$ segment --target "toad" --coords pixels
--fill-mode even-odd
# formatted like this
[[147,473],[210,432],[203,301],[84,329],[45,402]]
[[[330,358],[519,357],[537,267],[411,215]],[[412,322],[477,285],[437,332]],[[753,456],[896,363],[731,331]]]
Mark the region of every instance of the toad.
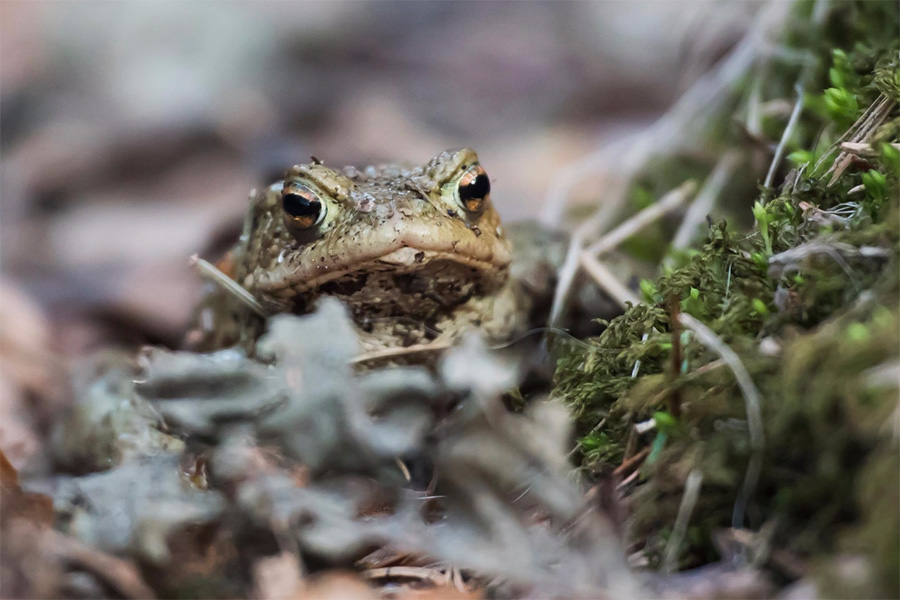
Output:
[[252,309],[223,290],[211,296],[201,309],[203,348],[211,349],[253,339],[262,332],[262,316],[286,312],[303,314],[311,311],[320,297],[335,296],[347,306],[367,353],[393,348],[428,345],[447,347],[468,330],[479,329],[489,340],[506,340],[525,329],[533,302],[523,282],[511,275],[513,245],[492,202],[490,178],[472,149],[444,151],[422,166],[390,165],[335,170],[316,160],[290,168],[284,179],[253,195],[241,239],[220,267],[251,296]]

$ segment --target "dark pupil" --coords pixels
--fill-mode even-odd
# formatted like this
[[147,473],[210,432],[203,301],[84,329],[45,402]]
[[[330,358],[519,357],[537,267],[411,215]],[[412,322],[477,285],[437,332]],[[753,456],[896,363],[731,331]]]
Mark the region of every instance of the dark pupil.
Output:
[[490,192],[490,182],[488,176],[482,173],[469,183],[459,188],[459,193],[460,199],[464,202],[469,200],[485,198]]
[[291,193],[283,195],[283,208],[285,212],[294,217],[317,216],[321,208],[321,203],[317,200],[310,201],[308,198],[298,194]]

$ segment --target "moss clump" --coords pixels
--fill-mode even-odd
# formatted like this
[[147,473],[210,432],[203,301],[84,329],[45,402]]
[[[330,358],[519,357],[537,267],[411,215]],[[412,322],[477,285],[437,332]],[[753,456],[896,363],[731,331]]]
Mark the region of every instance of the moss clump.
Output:
[[[555,394],[567,400],[577,417],[582,466],[592,473],[608,473],[641,450],[647,457],[632,485],[630,537],[652,565],[659,565],[681,502],[688,473],[697,468],[703,475],[702,489],[678,558],[683,568],[717,559],[712,533],[733,526],[771,532],[771,546],[813,566],[807,572],[824,583],[822,589],[843,595],[896,595],[900,557],[896,371],[900,358],[900,156],[895,146],[900,136],[900,109],[892,103],[900,76],[896,35],[883,24],[900,20],[896,3],[839,3],[818,28],[801,19],[787,33],[788,44],[821,58],[819,65],[805,72],[807,110],[793,138],[792,160],[797,166],[777,193],[762,189],[751,211],[755,226],[740,234],[724,223],[711,226],[704,246],[668,259],[677,266],[655,281],[640,285],[646,301],[612,320],[600,337],[560,354]],[[676,314],[686,312],[707,325],[738,356],[760,393],[765,446],[758,456],[762,467],[739,523],[734,510],[752,455],[746,400],[731,369],[712,350],[676,324]],[[871,149],[836,170],[839,137],[875,103],[889,108],[867,139]],[[865,578],[841,577],[834,565],[848,556],[862,557]],[[798,576],[797,571],[773,563],[772,568],[784,582]],[[851,24],[841,29],[833,27],[838,12]]]

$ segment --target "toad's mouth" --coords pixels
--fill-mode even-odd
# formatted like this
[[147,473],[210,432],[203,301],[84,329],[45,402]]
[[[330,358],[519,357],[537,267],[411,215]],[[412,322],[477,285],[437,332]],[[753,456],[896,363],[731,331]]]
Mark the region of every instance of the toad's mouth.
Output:
[[449,219],[442,225],[423,220],[411,220],[398,210],[385,222],[369,230],[338,230],[304,248],[296,248],[287,252],[285,260],[263,272],[256,273],[252,288],[279,296],[288,289],[294,294],[307,294],[329,282],[352,276],[359,273],[389,270],[399,273],[419,271],[431,263],[455,264],[473,269],[482,276],[490,278],[494,273],[505,273],[511,261],[510,244],[492,231],[483,233],[478,227],[468,227]]
[[296,264],[286,262],[259,275],[254,287],[263,291],[281,293],[290,289],[290,295],[310,295],[329,283],[351,279],[359,279],[358,274],[381,272],[387,272],[399,275],[434,269],[434,265],[455,265],[459,267],[458,277],[482,280],[504,279],[510,260],[508,250],[499,244],[493,252],[463,253],[460,248],[452,248],[450,252],[443,249],[424,249],[408,246],[390,249],[382,253],[345,253],[319,257],[319,261],[313,260],[302,260]]
[[358,280],[359,273],[386,273],[398,276],[420,272],[443,272],[449,274],[452,266],[460,267],[452,270],[455,276],[465,279],[491,279],[506,269],[491,262],[454,253],[420,250],[409,247],[404,247],[368,261],[363,261],[348,265],[341,269],[333,269],[307,280],[296,282],[292,287],[297,293],[308,292],[348,278]]

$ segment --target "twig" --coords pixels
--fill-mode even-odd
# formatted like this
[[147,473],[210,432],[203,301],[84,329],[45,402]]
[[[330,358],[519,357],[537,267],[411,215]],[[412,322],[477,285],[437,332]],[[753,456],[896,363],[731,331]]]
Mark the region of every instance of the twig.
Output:
[[770,188],[777,168],[781,161],[788,141],[795,128],[802,110],[804,94],[804,90],[803,85],[798,83],[795,88],[797,95],[797,99],[787,124],[777,147],[771,164],[764,183],[764,188]]
[[190,259],[189,264],[197,268],[203,276],[209,279],[218,285],[225,291],[230,294],[258,315],[264,318],[268,316],[268,313],[252,294],[209,262],[201,258],[197,255],[193,255]]
[[584,252],[581,256],[581,265],[600,287],[605,291],[618,303],[625,309],[628,303],[635,305],[640,304],[640,298],[635,294],[626,286],[619,281],[611,271],[590,253]]
[[761,397],[749,373],[736,353],[719,338],[712,330],[689,314],[681,313],[679,319],[683,326],[693,331],[699,341],[717,354],[726,362],[733,372],[744,397],[750,438],[751,455],[743,483],[733,510],[732,525],[736,530],[742,528],[747,503],[755,491],[762,465],[762,456],[765,440],[761,410]]
[[[548,321],[548,327],[553,328],[557,326],[562,315],[563,308],[566,304],[572,285],[580,267],[580,258],[583,252],[587,233],[580,228],[575,231],[571,237],[564,262],[559,271]],[[605,207],[599,210],[597,214],[607,214],[613,212]]]
[[[873,104],[874,108],[871,113],[860,117],[851,129],[856,128],[856,133],[851,136],[850,143],[865,143],[880,125],[885,121],[894,105],[894,101],[883,94]],[[852,161],[852,154],[842,149],[829,169],[825,174],[834,173],[826,186],[830,187],[835,184]]]
[[350,364],[357,364],[377,360],[406,356],[412,354],[445,350],[451,347],[450,342],[434,342],[436,343],[412,345],[405,347],[400,347],[388,348],[358,355],[350,360]]
[[617,172],[621,174],[621,180],[604,194],[604,201],[600,209],[574,232],[565,261],[560,271],[548,322],[552,327],[557,324],[579,268],[581,253],[588,239],[603,229],[615,216],[624,203],[632,179],[652,156],[670,153],[685,144],[688,137],[685,132],[700,118],[716,112],[759,55],[759,48],[765,40],[765,36],[784,23],[793,2],[772,2],[759,12],[751,29],[717,68],[699,79],[669,110],[649,128],[626,142],[603,147],[562,172],[559,177],[561,185],[551,187],[540,217],[541,222],[553,226],[561,221],[570,192],[583,177],[596,172],[599,166],[614,165]]
[[[600,429],[607,421],[607,417],[603,417],[589,432],[581,437],[586,437],[591,435]],[[576,443],[572,450],[566,455],[568,459],[581,447],[581,443]]]
[[638,477],[640,470],[636,469],[627,477],[623,480],[616,486],[616,490],[619,491],[623,490],[624,488]]
[[584,252],[598,256],[610,251],[651,223],[677,208],[687,201],[690,196],[696,191],[697,186],[695,181],[686,181],[681,185],[662,196],[658,201],[634,215],[606,234],[585,250]]
[[624,461],[613,471],[613,476],[620,476],[644,460],[650,454],[650,449],[648,446]]
[[671,573],[677,570],[677,561],[681,544],[683,540],[693,511],[698,500],[703,478],[702,472],[695,468],[689,474],[686,482],[674,527],[665,547],[663,569],[665,573]]
[[711,371],[718,369],[726,364],[722,359],[718,359],[718,360],[708,363],[690,372],[685,375],[685,381],[690,381]]
[[[720,358],[687,373],[682,376],[682,382],[691,382],[696,380],[709,372],[716,370],[728,364]],[[663,402],[670,393],[669,389],[663,389],[654,396],[649,404],[654,405]],[[651,418],[649,422],[652,422],[652,426],[648,423],[647,431],[655,427],[655,420]],[[645,432],[637,427],[641,424],[636,424],[635,429],[640,433]]]
[[689,206],[672,242],[672,250],[680,250],[686,248],[693,240],[699,226],[703,223],[740,161],[740,153],[735,150],[730,150],[720,159],[694,199]]
[[406,465],[399,457],[395,457],[395,462],[402,473],[407,483],[411,482],[411,473]]
[[[734,90],[760,54],[759,49],[767,41],[765,36],[775,33],[773,29],[783,26],[787,12],[791,9],[793,2],[771,2],[758,13],[752,26],[727,57],[720,62],[717,67],[696,81],[666,113],[649,128],[625,142],[603,147],[562,172],[558,178],[563,183],[552,187],[544,203],[540,219],[543,224],[556,225],[561,221],[569,194],[584,176],[595,173],[600,168],[610,165],[607,170],[622,174],[623,183],[615,193],[608,194],[603,206],[618,209],[624,200],[631,179],[652,156],[671,153],[684,145],[688,137],[685,133],[692,128],[697,120],[715,114],[720,105],[728,100],[730,91]],[[585,233],[591,235],[602,222],[600,218],[597,222],[589,222]]]
[[[841,149],[851,154],[859,156],[876,156],[879,152],[870,143],[864,143],[844,142],[840,144]],[[898,150],[900,150],[900,143],[890,143],[889,145]]]
[[845,140],[849,138],[853,139],[864,122],[866,123],[874,111],[880,107],[884,99],[879,97],[868,107],[852,126],[839,137],[836,141],[831,144],[826,152],[818,159],[813,168],[813,171],[817,170],[830,154],[832,150]]
[[769,257],[769,273],[776,277],[789,270],[798,269],[797,265],[810,256],[818,254],[823,254],[831,258],[843,271],[857,291],[861,291],[860,283],[854,275],[852,269],[844,257],[875,259],[884,259],[890,256],[889,250],[875,246],[868,246],[856,247],[846,243],[815,239],[808,242]]
[[588,248],[581,251],[580,264],[602,289],[606,292],[624,308],[629,301],[632,305],[640,304],[640,298],[617,279],[614,274],[599,261],[597,257],[613,249],[652,222],[683,204],[696,190],[696,182],[687,181],[677,188],[665,194],[659,201],[636,214],[602,237]]

